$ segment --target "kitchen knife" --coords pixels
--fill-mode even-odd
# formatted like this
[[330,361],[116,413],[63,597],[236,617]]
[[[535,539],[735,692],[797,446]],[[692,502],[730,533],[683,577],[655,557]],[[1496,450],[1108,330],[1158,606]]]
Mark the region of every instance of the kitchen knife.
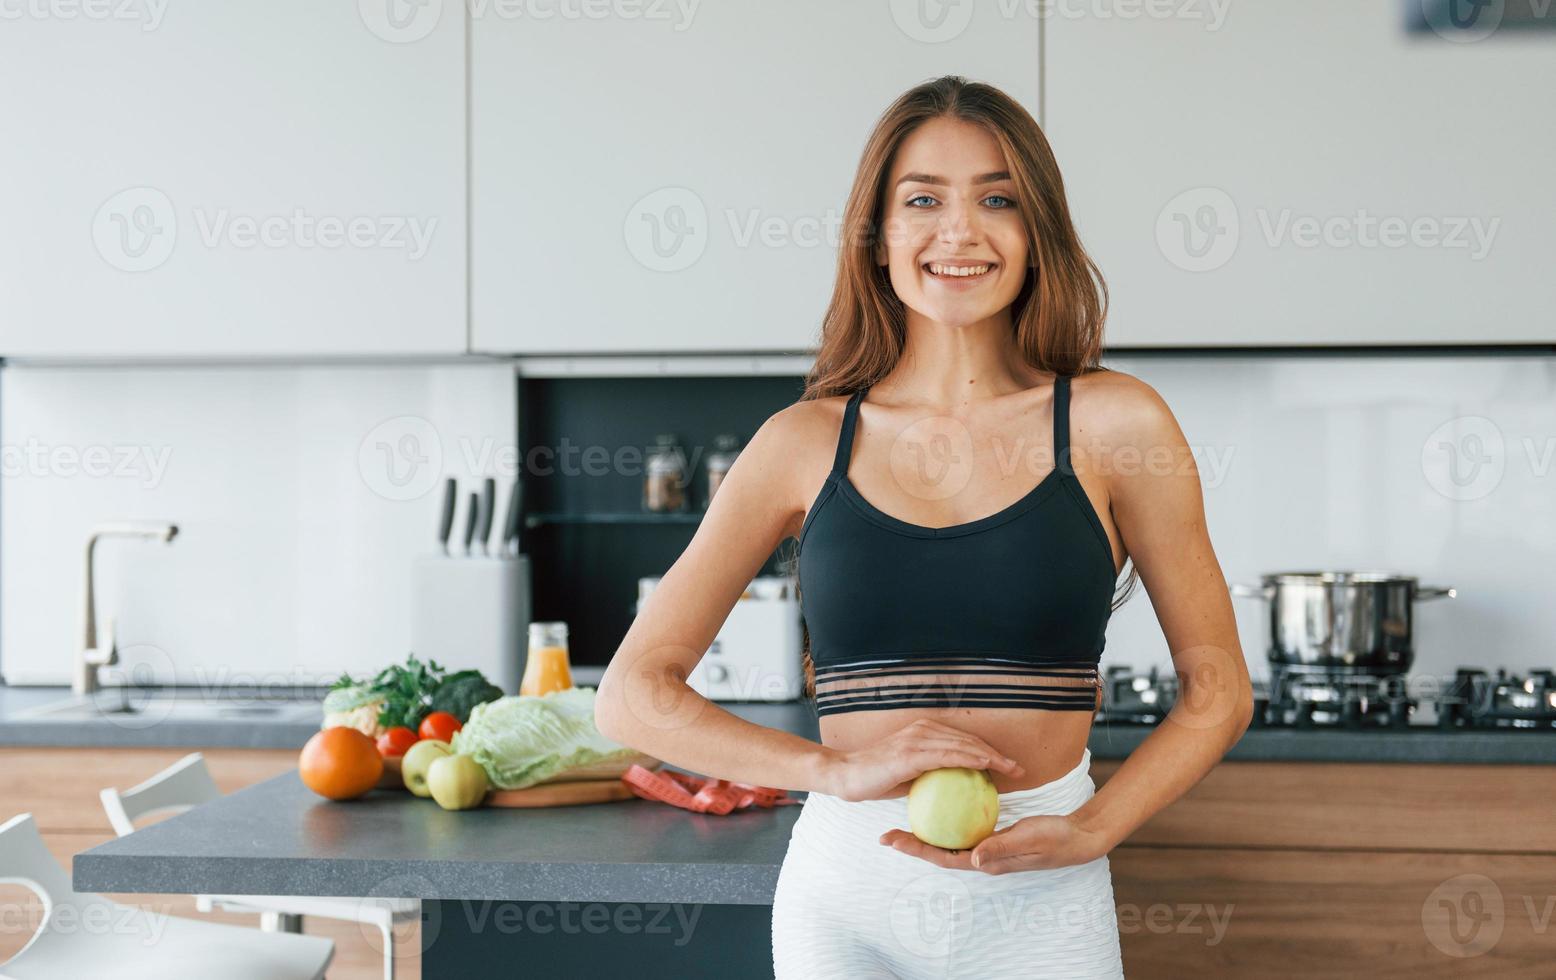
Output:
[[503,530],[503,536],[502,547],[504,552],[516,555],[521,553],[519,538],[522,495],[522,478],[516,478],[510,499]]
[[466,519],[464,547],[466,556],[470,556],[473,552],[473,543],[479,515],[480,505],[480,499],[477,493],[471,492],[469,498]]
[[491,551],[488,545],[491,528],[493,524],[496,499],[495,494],[495,479],[489,477],[484,479],[482,494],[482,503],[478,525],[476,529],[476,537],[480,542],[484,554],[490,555]]
[[442,551],[445,555],[449,554],[449,543],[453,525],[456,500],[456,480],[451,477],[446,479],[442,508],[440,517],[438,541]]
[[506,555],[510,554],[509,542],[513,534],[513,530],[518,518],[518,509],[519,499],[517,482],[510,494],[503,524],[497,528],[498,536],[493,551],[499,554]]

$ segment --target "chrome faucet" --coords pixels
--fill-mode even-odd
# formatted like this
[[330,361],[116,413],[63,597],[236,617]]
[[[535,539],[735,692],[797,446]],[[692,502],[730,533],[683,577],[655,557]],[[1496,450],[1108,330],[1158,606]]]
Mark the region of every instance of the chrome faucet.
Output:
[[156,540],[169,544],[178,532],[177,525],[162,523],[123,522],[100,525],[94,528],[87,541],[86,550],[82,646],[76,660],[72,683],[72,693],[78,697],[89,696],[101,688],[96,671],[99,667],[117,664],[117,647],[113,632],[113,618],[109,618],[105,636],[100,643],[96,624],[94,559],[96,546],[101,538],[124,537]]

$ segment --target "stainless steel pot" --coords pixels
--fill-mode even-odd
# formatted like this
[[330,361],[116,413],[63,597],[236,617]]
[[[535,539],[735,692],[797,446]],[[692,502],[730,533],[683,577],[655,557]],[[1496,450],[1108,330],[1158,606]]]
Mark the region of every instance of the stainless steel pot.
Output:
[[1382,675],[1407,672],[1413,661],[1413,602],[1419,600],[1456,596],[1453,588],[1419,585],[1417,578],[1379,571],[1278,572],[1262,576],[1260,586],[1232,585],[1232,595],[1267,600],[1270,608],[1270,644],[1266,654],[1271,665],[1288,669],[1370,672]]

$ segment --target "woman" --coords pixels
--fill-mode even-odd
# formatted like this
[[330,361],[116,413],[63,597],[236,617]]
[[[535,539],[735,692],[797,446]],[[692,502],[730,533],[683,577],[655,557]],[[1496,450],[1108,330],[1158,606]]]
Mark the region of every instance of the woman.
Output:
[[[772,915],[774,972],[783,977],[1114,977],[1123,975],[1107,853],[1203,777],[1247,728],[1253,699],[1226,586],[1206,531],[1198,472],[1171,411],[1146,383],[1099,367],[1106,289],[1073,230],[1053,153],[1031,115],[999,90],[951,75],[909,90],[890,107],[871,134],[845,212],[839,275],[804,398],[765,421],[729,472],[692,541],[641,610],[598,688],[598,722],[607,735],[679,766],[727,779],[809,791],[780,873]],[[799,538],[797,575],[807,632],[806,692],[815,698],[822,743],[743,721],[690,691],[684,683],[748,582],[788,537]],[[1096,671],[1118,576],[1127,557],[1145,582],[1182,682],[1176,707],[1098,792],[1089,776],[1088,733],[1101,690]],[[940,849],[910,834],[905,793],[921,772],[950,766],[986,770],[999,794],[996,832],[969,849]]]

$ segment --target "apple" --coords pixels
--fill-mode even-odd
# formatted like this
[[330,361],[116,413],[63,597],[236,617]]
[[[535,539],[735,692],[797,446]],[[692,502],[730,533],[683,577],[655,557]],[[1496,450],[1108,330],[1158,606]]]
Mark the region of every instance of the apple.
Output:
[[432,795],[428,785],[428,770],[434,761],[452,754],[452,747],[448,742],[428,739],[418,741],[407,750],[401,761],[401,772],[403,783],[408,790],[417,796],[425,798]]
[[462,810],[479,806],[484,800],[489,788],[488,777],[482,765],[469,755],[445,755],[432,761],[426,775],[426,782],[430,789],[432,798],[442,807],[449,810]]
[[986,771],[957,767],[927,770],[914,780],[908,794],[908,813],[911,832],[919,839],[934,846],[949,849],[966,849],[974,846],[993,832],[999,813],[998,791]]

